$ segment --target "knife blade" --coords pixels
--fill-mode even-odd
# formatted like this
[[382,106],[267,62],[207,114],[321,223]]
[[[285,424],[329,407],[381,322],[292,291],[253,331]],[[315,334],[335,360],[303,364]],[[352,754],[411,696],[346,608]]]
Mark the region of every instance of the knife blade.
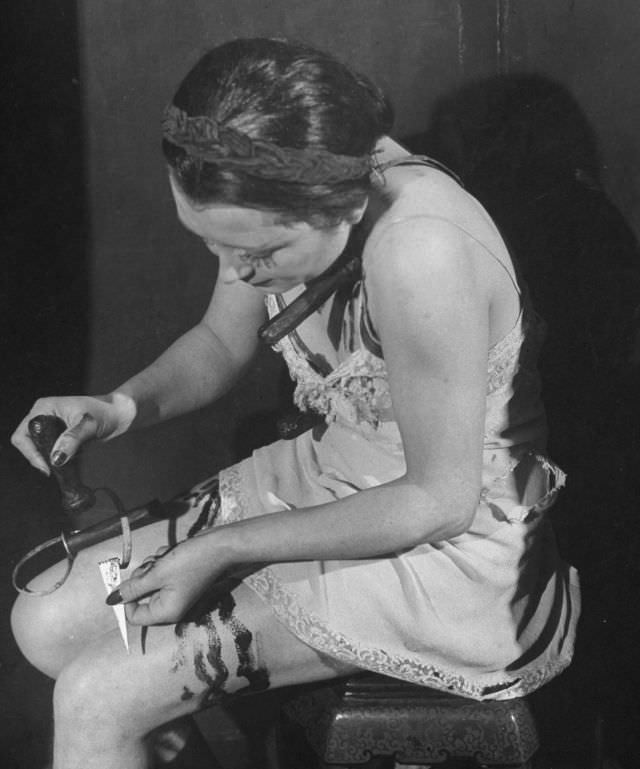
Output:
[[[120,560],[117,556],[98,562],[102,579],[108,595],[121,584],[121,577]],[[130,653],[127,625],[124,604],[118,604],[112,607],[127,653]]]

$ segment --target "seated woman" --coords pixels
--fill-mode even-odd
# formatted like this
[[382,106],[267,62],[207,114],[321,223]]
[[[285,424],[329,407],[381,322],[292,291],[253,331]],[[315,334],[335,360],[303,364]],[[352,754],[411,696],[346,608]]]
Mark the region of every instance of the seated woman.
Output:
[[[167,523],[156,523],[134,532],[134,571],[108,601],[125,603],[132,653],[126,654],[95,564],[119,553],[119,542],[106,542],[79,553],[66,584],[46,598],[20,597],[13,613],[14,634],[28,660],[55,679],[55,769],[135,769],[150,766],[146,737],[152,730],[233,694],[323,679],[364,668],[479,700],[526,695],[562,670],[570,661],[579,603],[576,573],[559,559],[546,513],[564,476],[544,455],[545,422],[535,366],[542,330],[498,231],[480,204],[434,162],[410,155],[387,136],[390,124],[388,105],[373,84],[321,52],[284,41],[253,39],[227,43],[208,52],[184,79],[163,119],[163,145],[179,221],[217,256],[220,272],[205,317],[151,365],[109,395],[44,398],[36,402],[12,441],[37,468],[47,469],[28,436],[27,420],[39,413],[59,415],[68,426],[51,453],[59,466],[90,438],[104,440],[208,404],[228,390],[249,365],[268,315],[286,332],[277,345],[296,381],[296,404],[324,416],[323,425],[266,447],[193,490],[178,523],[179,544],[169,547]],[[346,263],[352,277],[327,298],[314,291]],[[33,589],[56,582],[62,565],[35,579]],[[295,302],[302,294],[310,312],[301,323]]]

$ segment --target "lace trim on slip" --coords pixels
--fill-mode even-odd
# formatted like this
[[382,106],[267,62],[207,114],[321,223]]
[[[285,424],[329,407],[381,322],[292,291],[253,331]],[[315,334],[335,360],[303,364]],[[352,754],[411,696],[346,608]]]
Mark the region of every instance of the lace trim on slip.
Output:
[[[562,469],[547,457],[532,450],[528,450],[510,460],[502,474],[493,478],[490,486],[484,486],[480,493],[480,502],[487,505],[502,516],[504,520],[510,523],[525,522],[530,516],[542,514],[552,507],[561,491],[566,486],[566,475]],[[505,483],[521,461],[533,458],[545,472],[547,477],[547,491],[533,503],[526,505],[520,505],[510,506],[506,515],[499,504],[505,490]]]
[[[363,347],[359,348],[325,377],[314,370],[305,356],[298,350],[290,337],[286,336],[273,347],[283,356],[295,384],[294,401],[302,411],[314,411],[323,415],[328,423],[341,418],[352,424],[367,424],[376,429],[385,413],[389,414],[392,404],[385,361]],[[525,378],[530,378],[532,386],[537,386],[537,374],[534,366],[544,335],[544,324],[535,314],[523,309],[516,323],[509,333],[493,346],[488,352],[487,392],[489,396],[510,386],[517,373],[521,376],[520,387],[526,387]],[[270,316],[279,311],[275,296],[267,296],[266,301]]]
[[[485,676],[482,682],[469,679],[455,672],[409,658],[390,654],[382,649],[362,646],[330,627],[316,615],[301,608],[292,592],[288,590],[270,567],[266,567],[245,577],[244,582],[269,604],[278,620],[288,628],[302,641],[313,648],[344,663],[436,689],[478,700],[499,700],[525,696],[565,669],[570,664],[570,654],[539,667],[532,663],[513,673],[500,672]],[[238,471],[230,467],[220,475],[220,485],[224,522],[229,523],[246,518],[250,508]]]
[[489,361],[487,383],[487,396],[497,392],[511,384],[517,373],[520,375],[519,387],[527,386],[524,377],[530,380],[531,384],[537,387],[538,372],[535,366],[545,334],[545,324],[535,313],[524,310],[513,329],[495,345],[489,350]]
[[[356,350],[325,378],[312,369],[305,358],[297,351],[289,338],[285,337],[273,348],[283,355],[291,375],[295,382],[294,401],[302,411],[312,410],[325,416],[327,423],[342,417],[352,423],[366,423],[375,428],[380,424],[383,413],[392,407],[385,362],[363,348]],[[517,326],[500,344],[498,353],[490,352],[490,363],[487,378],[487,396],[492,394],[511,384],[516,373],[522,369],[518,355],[524,333]]]
[[360,424],[365,423],[377,429],[384,412],[392,409],[385,362],[365,349],[358,349],[325,377],[313,370],[306,359],[298,353],[290,339],[286,336],[274,348],[284,356],[291,376],[295,381],[294,401],[297,407],[303,411],[312,410],[324,415],[328,423],[341,418],[350,423]]

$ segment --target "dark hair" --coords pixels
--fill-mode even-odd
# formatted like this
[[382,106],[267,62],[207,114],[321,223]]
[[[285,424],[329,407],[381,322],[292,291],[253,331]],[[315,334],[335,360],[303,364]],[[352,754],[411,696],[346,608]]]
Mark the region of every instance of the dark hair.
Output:
[[[393,121],[392,110],[383,93],[366,78],[354,72],[330,56],[305,45],[281,40],[255,38],[234,40],[219,46],[206,53],[187,75],[176,92],[173,104],[190,116],[210,116],[221,125],[233,128],[254,140],[266,141],[281,147],[324,150],[340,155],[363,156],[372,152],[379,138],[389,130]],[[187,196],[196,204],[225,203],[277,212],[286,220],[305,220],[322,227],[344,219],[364,202],[371,185],[369,176],[330,184],[311,184],[261,179],[241,169],[223,167],[191,156],[183,149],[164,139],[163,151],[176,181]]]

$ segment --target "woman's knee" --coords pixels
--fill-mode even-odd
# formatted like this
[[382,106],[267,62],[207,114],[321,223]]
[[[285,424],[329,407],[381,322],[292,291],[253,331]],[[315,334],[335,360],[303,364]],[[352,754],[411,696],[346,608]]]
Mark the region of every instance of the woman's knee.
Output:
[[142,704],[136,707],[137,693],[131,680],[120,680],[117,669],[109,671],[109,665],[98,657],[82,655],[68,663],[58,675],[54,690],[54,719],[62,730],[70,729],[79,734],[89,731],[95,740],[121,740],[142,738],[150,728],[143,718],[136,718],[136,710],[143,712]]
[[67,722],[71,721],[79,723],[85,720],[89,723],[100,717],[100,713],[113,717],[113,712],[108,701],[112,687],[107,687],[105,683],[106,679],[101,673],[99,664],[89,664],[81,658],[72,661],[62,669],[57,678],[54,691],[54,711],[56,719],[63,719]]
[[15,640],[22,653],[30,663],[45,674],[55,678],[64,664],[74,641],[73,608],[49,597],[33,597],[26,595],[20,595],[14,604],[11,614],[11,626]]
[[[89,729],[97,736],[121,740],[141,739],[162,724],[193,712],[197,707],[197,701],[185,701],[182,695],[184,689],[171,671],[172,661],[163,652],[158,655],[149,647],[144,655],[134,651],[129,655],[124,651],[118,630],[99,639],[65,665],[57,678],[54,691],[54,714],[56,722],[74,730]],[[140,649],[137,639],[132,648]]]

